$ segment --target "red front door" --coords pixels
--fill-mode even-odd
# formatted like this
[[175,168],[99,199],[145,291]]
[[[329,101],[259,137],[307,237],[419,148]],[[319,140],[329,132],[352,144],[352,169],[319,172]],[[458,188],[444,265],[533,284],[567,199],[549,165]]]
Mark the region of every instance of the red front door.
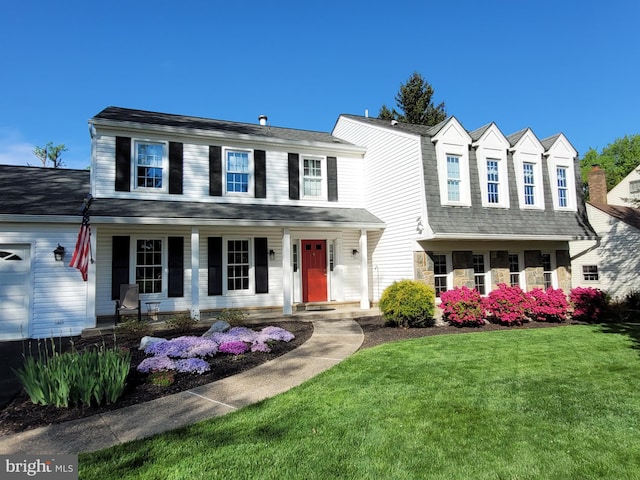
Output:
[[301,244],[302,252],[302,272],[303,294],[303,302],[327,301],[327,271],[326,244],[326,240],[302,240]]

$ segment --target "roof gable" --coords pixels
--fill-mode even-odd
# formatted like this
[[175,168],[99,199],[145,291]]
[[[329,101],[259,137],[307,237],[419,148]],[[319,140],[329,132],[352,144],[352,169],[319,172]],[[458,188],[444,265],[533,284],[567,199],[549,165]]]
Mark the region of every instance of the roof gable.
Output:
[[473,145],[477,146],[481,145],[486,146],[490,146],[496,148],[508,148],[510,145],[508,140],[494,122],[490,124],[470,132],[470,136],[474,140]]
[[565,158],[573,158],[577,156],[577,152],[568,140],[561,132],[552,136],[542,140],[540,142],[543,146],[547,155],[552,155]]
[[544,152],[544,147],[531,129],[532,128],[526,128],[507,137],[507,139],[511,145],[512,149],[525,152]]
[[459,121],[454,117],[449,117],[448,119],[433,127],[432,130],[437,130],[437,132],[433,134],[431,141],[435,143],[442,141],[449,143],[449,142],[470,144],[472,140],[471,136],[467,132]]

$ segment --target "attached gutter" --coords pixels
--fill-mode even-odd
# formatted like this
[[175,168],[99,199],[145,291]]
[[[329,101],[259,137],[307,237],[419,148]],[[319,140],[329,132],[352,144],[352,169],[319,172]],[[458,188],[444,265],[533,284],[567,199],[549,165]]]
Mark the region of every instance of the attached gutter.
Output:
[[[261,135],[241,134],[233,132],[169,126],[147,124],[128,121],[118,121],[93,118],[89,123],[94,127],[105,128],[131,136],[133,129],[137,134],[144,133],[167,135],[175,135],[200,139],[232,140],[240,145],[254,146],[259,143],[284,149],[294,146],[298,148],[302,147],[313,151],[324,152],[329,151],[348,156],[364,156],[366,148],[358,146],[339,143],[317,142],[301,140],[288,140]],[[266,132],[268,127],[264,126]]]
[[119,217],[95,216],[91,218],[91,224],[118,225],[170,225],[193,226],[226,226],[255,227],[275,227],[280,228],[284,227],[305,228],[330,228],[334,229],[338,228],[347,229],[383,230],[387,225],[383,223],[351,222],[313,221],[289,221],[267,220],[250,220],[237,218],[221,219],[214,219],[190,218],[186,217],[180,218],[152,217]]
[[592,236],[586,235],[582,236],[562,235],[527,235],[479,234],[436,233],[430,237],[426,237],[421,240],[443,241],[460,240],[489,241],[508,241],[512,240],[519,241],[564,241],[587,240],[596,240],[597,236]]
[[71,224],[75,223],[80,224],[82,220],[82,215],[34,215],[12,214],[0,214],[0,223],[42,223]]

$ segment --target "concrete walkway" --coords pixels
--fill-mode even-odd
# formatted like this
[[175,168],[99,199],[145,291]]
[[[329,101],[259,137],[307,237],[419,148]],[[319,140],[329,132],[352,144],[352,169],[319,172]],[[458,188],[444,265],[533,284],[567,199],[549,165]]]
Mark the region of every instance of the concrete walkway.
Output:
[[311,321],[315,330],[309,340],[299,347],[284,355],[245,372],[199,387],[144,403],[111,411],[86,418],[40,428],[17,434],[0,437],[0,454],[68,454],[95,451],[118,444],[146,437],[221,415],[287,391],[340,362],[359,349],[364,339],[362,330],[357,322],[351,319],[320,319]]

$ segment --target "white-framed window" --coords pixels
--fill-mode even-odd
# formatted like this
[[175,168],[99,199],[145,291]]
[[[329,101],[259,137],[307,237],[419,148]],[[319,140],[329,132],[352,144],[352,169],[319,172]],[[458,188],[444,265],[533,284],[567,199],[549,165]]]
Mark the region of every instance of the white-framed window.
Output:
[[535,164],[527,162],[524,162],[522,171],[524,190],[524,204],[527,206],[536,206],[536,191]]
[[482,295],[487,295],[487,272],[485,254],[473,254],[474,283],[475,289]]
[[510,279],[510,286],[514,287],[515,286],[521,286],[521,277],[520,258],[519,254],[515,253],[509,253],[508,257],[509,261]]
[[447,155],[446,163],[447,177],[447,198],[449,202],[459,202],[461,199],[461,195],[460,186],[461,180],[460,157],[455,155]]
[[224,278],[227,294],[240,293],[253,293],[253,259],[251,247],[252,243],[249,238],[226,238],[224,242],[226,263],[225,267],[225,278]]
[[492,204],[500,204],[500,185],[499,164],[499,160],[495,159],[487,159],[486,163],[487,169],[487,203]]
[[166,142],[157,142],[142,140],[135,140],[132,142],[133,154],[133,165],[132,186],[134,190],[138,190],[157,191],[161,192],[167,190],[168,178],[168,148]]
[[552,255],[549,253],[542,253],[543,272],[544,280],[544,288],[545,290],[553,286],[553,276],[554,270],[553,272]]
[[140,294],[159,294],[163,292],[164,288],[164,265],[166,264],[165,257],[163,250],[163,239],[159,238],[136,238],[134,242],[135,254],[134,256],[135,260],[135,281],[139,286],[139,290]]
[[558,203],[558,207],[564,208],[568,207],[568,188],[567,167],[557,167],[556,170],[557,187]]
[[232,149],[225,149],[225,193],[235,195],[248,195],[253,189],[253,167],[252,156],[250,151]]
[[629,186],[629,191],[632,195],[640,193],[640,180],[636,180],[634,181],[630,181]]
[[325,159],[320,157],[314,157],[304,156],[301,158],[302,166],[301,172],[302,176],[302,198],[324,199],[326,190],[325,186],[326,182],[325,169]]
[[435,289],[436,297],[440,297],[442,292],[448,291],[448,273],[449,271],[447,259],[447,254],[433,254],[432,257],[434,265],[434,277]]
[[582,265],[583,276],[583,280],[587,282],[595,282],[599,281],[599,274],[597,265]]

